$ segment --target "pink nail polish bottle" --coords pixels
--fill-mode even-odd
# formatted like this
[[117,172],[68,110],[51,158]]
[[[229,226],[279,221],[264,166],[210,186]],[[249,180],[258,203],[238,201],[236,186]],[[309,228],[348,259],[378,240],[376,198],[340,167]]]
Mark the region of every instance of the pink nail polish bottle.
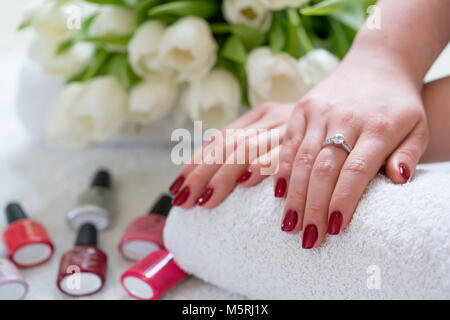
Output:
[[166,250],[159,250],[152,253],[136,263],[136,264],[122,274],[120,282],[129,295],[141,300],[156,300],[187,277],[187,274],[174,262],[173,255]]
[[28,285],[22,276],[13,263],[8,260],[0,258],[0,300],[16,300],[24,298],[28,291]]
[[157,203],[153,206],[148,215],[142,216],[135,219],[131,223],[127,228],[119,244],[119,250],[125,259],[136,261],[141,259],[151,253],[155,251],[163,248],[163,231],[166,219],[172,206],[172,198],[168,195],[163,194],[158,200]]
[[60,263],[57,281],[57,286],[62,293],[72,296],[84,296],[91,295],[101,290],[105,281],[107,262],[107,257],[105,253],[96,247],[97,243],[97,228],[92,224],[85,224],[80,227],[78,233],[75,248],[69,251],[62,256]]

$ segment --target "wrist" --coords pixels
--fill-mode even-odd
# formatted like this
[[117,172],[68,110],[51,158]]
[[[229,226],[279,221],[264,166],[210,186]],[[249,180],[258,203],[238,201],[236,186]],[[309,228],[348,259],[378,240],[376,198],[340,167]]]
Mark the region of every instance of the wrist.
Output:
[[375,42],[359,41],[352,47],[343,60],[340,68],[347,72],[351,69],[360,74],[364,74],[368,76],[380,77],[380,80],[388,78],[397,81],[406,82],[415,87],[419,93],[423,85],[423,76],[419,75],[403,54],[394,50],[387,48],[382,45],[379,45]]

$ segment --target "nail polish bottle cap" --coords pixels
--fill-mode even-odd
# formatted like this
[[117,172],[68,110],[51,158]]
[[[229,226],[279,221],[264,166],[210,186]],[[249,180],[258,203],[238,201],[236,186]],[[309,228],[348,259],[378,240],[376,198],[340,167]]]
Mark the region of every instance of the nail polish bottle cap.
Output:
[[109,189],[111,188],[111,176],[108,170],[104,169],[100,169],[102,170],[98,170],[93,178],[91,185],[93,187],[103,187]]
[[169,195],[165,194],[163,194],[153,206],[150,210],[149,213],[154,213],[167,217],[172,207],[172,199]]
[[10,224],[18,220],[24,219],[28,218],[27,217],[24,211],[20,205],[20,204],[16,202],[12,202],[7,205],[6,210],[6,215],[8,223],[9,224]]
[[79,229],[77,236],[76,243],[75,241],[75,246],[97,246],[97,231],[96,227],[92,224],[88,223],[82,225]]

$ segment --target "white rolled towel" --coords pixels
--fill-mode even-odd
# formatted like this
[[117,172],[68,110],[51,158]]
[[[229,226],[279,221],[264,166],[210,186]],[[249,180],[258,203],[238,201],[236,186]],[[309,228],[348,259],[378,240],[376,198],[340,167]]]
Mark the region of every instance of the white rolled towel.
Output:
[[189,210],[173,209],[166,223],[164,236],[166,246],[174,255],[175,259],[183,269],[212,284],[254,299],[450,299],[450,174],[418,170],[413,181],[405,185],[394,185],[386,178],[380,175],[371,182],[359,204],[350,225],[337,236],[328,236],[318,248],[311,250],[302,250],[300,234],[290,235],[280,231],[280,222],[284,201],[273,197],[273,179],[267,179],[254,188],[239,187],[217,208],[210,210],[197,207]]

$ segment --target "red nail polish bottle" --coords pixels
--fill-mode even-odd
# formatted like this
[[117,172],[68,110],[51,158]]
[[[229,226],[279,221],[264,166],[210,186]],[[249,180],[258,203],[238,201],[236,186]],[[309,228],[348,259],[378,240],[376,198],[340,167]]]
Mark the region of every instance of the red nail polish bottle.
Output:
[[156,300],[187,277],[187,274],[174,262],[172,254],[165,250],[159,250],[152,253],[136,263],[136,264],[122,274],[121,279],[121,284],[130,295],[138,299],[145,300]]
[[49,260],[53,253],[54,247],[52,242],[44,227],[38,222],[27,218],[27,217],[24,211],[18,203],[10,203],[6,208],[6,214],[9,225],[3,233],[3,239],[10,260],[20,267],[30,267],[39,265]]
[[97,243],[97,228],[92,224],[85,224],[80,227],[74,249],[70,250],[62,256],[60,263],[57,281],[57,286],[62,293],[72,296],[85,296],[93,294],[101,290],[105,281],[107,262],[107,257],[105,253],[96,247]]
[[151,253],[164,247],[163,242],[163,231],[166,219],[172,206],[172,198],[167,195],[162,195],[154,205],[147,215],[136,218],[127,228],[119,244],[119,251],[126,259],[136,261],[141,259]]

